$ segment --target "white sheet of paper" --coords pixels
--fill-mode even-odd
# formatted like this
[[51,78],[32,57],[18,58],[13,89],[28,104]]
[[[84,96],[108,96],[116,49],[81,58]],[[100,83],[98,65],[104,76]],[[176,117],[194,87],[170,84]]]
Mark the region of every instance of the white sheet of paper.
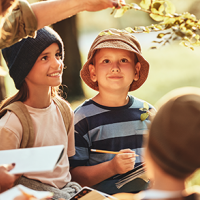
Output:
[[12,200],[16,197],[20,195],[22,195],[22,194],[21,190],[27,193],[28,194],[35,196],[38,200],[39,199],[50,197],[50,199],[53,195],[53,193],[46,191],[36,191],[28,188],[22,185],[18,185],[0,194],[0,200]]
[[40,147],[28,148],[9,150],[4,150],[0,151],[0,165],[3,164],[9,164],[14,163],[16,164],[14,168],[10,171],[10,173],[15,174],[32,173],[45,172],[51,172],[53,171],[60,156],[64,148],[64,145],[56,145],[54,146],[48,146]]

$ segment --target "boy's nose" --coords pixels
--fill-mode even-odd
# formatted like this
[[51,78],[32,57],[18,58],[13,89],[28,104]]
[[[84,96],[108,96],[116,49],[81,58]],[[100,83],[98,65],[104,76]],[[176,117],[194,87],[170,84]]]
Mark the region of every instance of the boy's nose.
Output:
[[116,63],[114,64],[113,65],[111,69],[111,72],[120,72],[120,68],[118,64]]

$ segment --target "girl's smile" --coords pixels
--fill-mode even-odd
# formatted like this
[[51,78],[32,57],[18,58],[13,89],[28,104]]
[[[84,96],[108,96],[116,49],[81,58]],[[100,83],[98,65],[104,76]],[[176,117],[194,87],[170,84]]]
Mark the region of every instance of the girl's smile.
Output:
[[61,57],[61,53],[59,47],[57,43],[53,43],[42,52],[35,63],[33,67],[25,79],[28,85],[31,86],[35,85],[36,86],[44,86],[47,88],[56,86],[60,85],[62,81],[63,63]]

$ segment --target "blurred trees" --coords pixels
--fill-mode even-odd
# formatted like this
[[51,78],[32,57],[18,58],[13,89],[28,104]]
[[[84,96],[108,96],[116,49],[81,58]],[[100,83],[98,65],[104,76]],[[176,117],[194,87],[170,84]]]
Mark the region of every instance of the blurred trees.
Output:
[[63,81],[62,81],[64,96],[66,93],[67,97],[63,96],[69,101],[75,100],[80,97],[83,96],[83,91],[82,89],[80,75],[79,77],[81,66],[81,61],[78,44],[77,38],[76,17],[77,16],[72,16],[72,17],[56,23],[57,24],[53,24],[53,29],[60,35],[62,39],[64,44],[65,54],[64,65],[66,69],[64,69],[63,74]]

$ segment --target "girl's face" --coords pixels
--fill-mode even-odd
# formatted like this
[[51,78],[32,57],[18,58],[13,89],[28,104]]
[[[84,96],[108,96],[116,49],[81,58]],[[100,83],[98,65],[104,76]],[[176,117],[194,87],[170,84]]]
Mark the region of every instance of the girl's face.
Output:
[[60,85],[62,81],[63,63],[61,59],[61,53],[59,47],[57,43],[53,43],[42,52],[36,61],[33,67],[25,79],[25,80],[31,90],[31,86],[37,86],[38,88],[42,86],[47,87],[53,87],[58,86]]
[[139,78],[140,63],[138,62],[136,65],[136,59],[135,54],[129,51],[118,49],[105,49],[107,48],[97,51],[95,55],[95,61],[94,65],[89,65],[91,79],[95,82],[97,81],[98,82],[99,90],[114,91],[125,91],[125,89],[128,93],[131,83],[134,81],[133,80],[137,81]]

